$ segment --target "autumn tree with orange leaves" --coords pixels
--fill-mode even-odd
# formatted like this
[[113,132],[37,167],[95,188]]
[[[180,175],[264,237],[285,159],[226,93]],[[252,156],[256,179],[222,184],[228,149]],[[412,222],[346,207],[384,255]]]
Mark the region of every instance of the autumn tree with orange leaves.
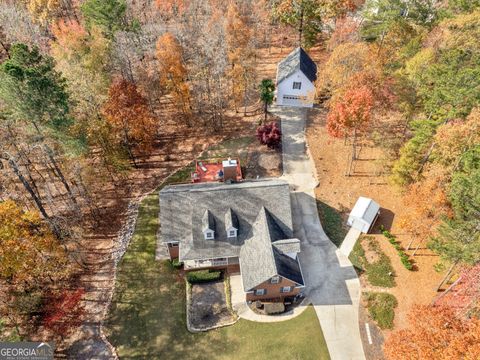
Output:
[[454,310],[448,307],[432,306],[415,306],[409,314],[409,328],[393,332],[388,337],[384,346],[384,352],[387,360],[422,360],[426,359],[445,360],[451,360],[464,359],[475,360],[480,358],[480,322],[478,318],[465,319],[456,316]]
[[146,100],[138,91],[135,85],[123,79],[112,82],[109,91],[109,97],[103,108],[103,113],[113,130],[118,140],[126,149],[135,167],[137,167],[137,163],[133,151],[135,147],[145,149],[151,146],[156,134],[156,121],[151,114]]
[[345,94],[337,101],[332,105],[327,118],[327,130],[332,136],[339,137],[343,136],[346,140],[347,136],[352,136],[352,155],[348,165],[346,175],[350,176],[352,164],[356,157],[357,135],[366,128],[370,120],[373,103],[373,98],[372,93],[366,85],[361,87],[347,90]]
[[244,116],[246,112],[248,97],[248,92],[256,82],[255,50],[252,43],[252,32],[248,25],[246,17],[240,13],[238,6],[232,1],[229,5],[227,12],[226,32],[227,54],[230,65],[228,73],[232,86],[232,101],[236,110],[242,101],[244,108]]
[[187,69],[183,62],[183,51],[181,46],[175,37],[170,33],[166,33],[159,38],[157,42],[157,58],[159,63],[160,83],[168,93],[172,95],[175,105],[180,109],[186,123],[191,126],[191,118],[192,112],[190,94],[190,89],[187,81],[188,75]]

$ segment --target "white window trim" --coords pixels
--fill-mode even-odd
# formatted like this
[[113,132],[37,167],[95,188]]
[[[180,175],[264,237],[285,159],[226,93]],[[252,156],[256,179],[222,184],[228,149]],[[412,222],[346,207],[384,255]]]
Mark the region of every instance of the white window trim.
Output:
[[[286,287],[281,287],[280,292],[283,293],[288,293],[292,291],[292,287],[290,286],[284,286]],[[288,291],[285,290],[288,289]]]
[[229,229],[227,233],[227,236],[228,238],[237,237],[237,230],[232,228],[233,229]]
[[266,289],[256,289],[255,291],[255,295],[257,296],[261,296],[266,294]]
[[271,284],[276,284],[280,283],[280,278],[279,276],[275,276],[271,278],[270,281]]
[[205,237],[205,239],[214,239],[214,232],[212,231],[205,231],[204,235]]

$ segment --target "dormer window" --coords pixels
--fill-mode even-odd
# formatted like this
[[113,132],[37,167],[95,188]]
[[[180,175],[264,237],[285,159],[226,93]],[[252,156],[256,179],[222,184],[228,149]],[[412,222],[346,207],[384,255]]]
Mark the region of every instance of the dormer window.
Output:
[[239,224],[238,219],[235,213],[229,208],[226,213],[225,216],[225,227],[227,235],[227,238],[236,238],[238,235]]
[[272,277],[270,282],[273,284],[278,284],[280,282],[280,278],[279,276],[276,276]]
[[202,220],[202,229],[205,239],[214,239],[215,229],[215,220],[213,215],[209,210],[205,210]]

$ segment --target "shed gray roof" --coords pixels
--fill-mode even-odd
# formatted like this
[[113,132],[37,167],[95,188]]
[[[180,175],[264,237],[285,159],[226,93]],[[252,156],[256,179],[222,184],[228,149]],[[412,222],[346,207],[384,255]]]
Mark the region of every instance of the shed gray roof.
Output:
[[317,79],[317,66],[305,51],[300,47],[299,47],[294,50],[278,64],[277,71],[277,84],[278,84],[298,70],[301,70],[310,81],[313,82]]
[[[180,242],[180,261],[212,258],[239,256],[241,245],[253,235],[252,226],[262,206],[268,209],[276,220],[276,224],[271,226],[277,232],[282,233],[281,238],[293,237],[289,187],[287,182],[275,179],[255,180],[232,184],[216,183],[189,184],[168,186],[160,191],[160,242],[176,241]],[[215,222],[215,240],[205,240],[202,230],[202,221],[206,210],[210,210]],[[235,213],[238,223],[238,233],[236,238],[228,238],[226,232],[225,215],[230,208]]]

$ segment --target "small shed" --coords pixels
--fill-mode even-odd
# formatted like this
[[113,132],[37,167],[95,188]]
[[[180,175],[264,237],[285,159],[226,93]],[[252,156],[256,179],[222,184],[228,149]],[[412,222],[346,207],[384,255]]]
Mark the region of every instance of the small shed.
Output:
[[380,205],[373,200],[369,198],[363,197],[359,197],[348,218],[347,224],[353,228],[357,229],[364,233],[368,233],[380,214]]

